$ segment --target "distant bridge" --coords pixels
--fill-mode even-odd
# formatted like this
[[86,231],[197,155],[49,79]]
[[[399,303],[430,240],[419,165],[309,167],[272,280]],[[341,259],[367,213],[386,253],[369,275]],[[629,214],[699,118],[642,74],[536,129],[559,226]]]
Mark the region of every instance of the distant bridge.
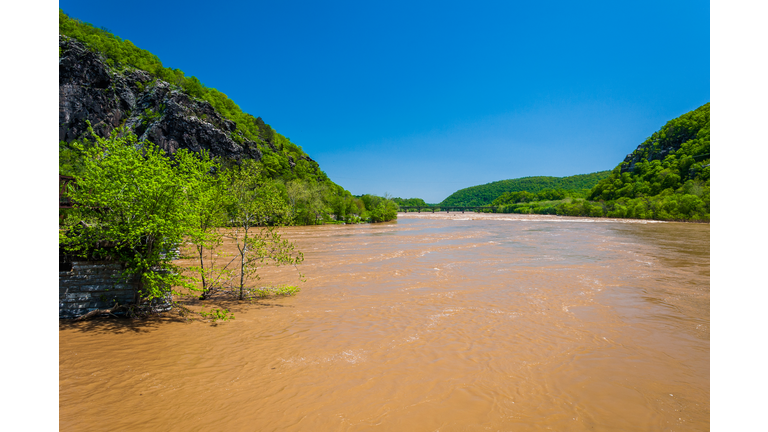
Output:
[[466,211],[491,210],[494,210],[498,207],[494,206],[489,207],[487,206],[399,206],[400,211],[406,212],[413,211],[419,212],[423,211],[428,212],[439,212],[444,211],[448,213],[451,211],[464,213]]

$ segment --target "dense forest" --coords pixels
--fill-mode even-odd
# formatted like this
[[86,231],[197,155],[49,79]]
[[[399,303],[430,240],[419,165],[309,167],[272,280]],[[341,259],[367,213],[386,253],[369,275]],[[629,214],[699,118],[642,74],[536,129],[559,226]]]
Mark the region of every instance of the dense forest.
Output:
[[604,171],[595,173],[563,177],[552,177],[546,176],[526,177],[514,179],[497,181],[483,185],[469,187],[455,192],[440,203],[441,206],[482,206],[491,204],[494,200],[506,193],[520,192],[524,191],[534,193],[549,189],[566,190],[574,194],[586,195],[585,189],[589,190],[601,180],[609,175],[611,171]]
[[430,206],[423,199],[419,198],[411,198],[405,199],[396,197],[391,199],[399,206],[420,206],[425,207]]
[[[216,89],[206,87],[194,76],[188,77],[181,70],[164,67],[158,57],[113,34],[106,29],[71,18],[59,10],[59,33],[64,39],[60,43],[60,78],[64,67],[65,74],[98,75],[101,70],[71,71],[61,64],[62,58],[70,56],[69,63],[75,63],[71,70],[81,66],[79,57],[71,58],[77,50],[67,38],[78,41],[95,53],[97,66],[104,68],[109,76],[101,80],[110,83],[105,89],[85,89],[97,95],[99,103],[80,111],[104,111],[104,95],[114,94],[113,99],[119,100],[128,88],[148,107],[136,105],[121,109],[122,123],[116,128],[99,129],[96,125],[89,131],[67,137],[59,143],[59,174],[78,177],[82,171],[84,157],[95,142],[93,129],[104,139],[115,131],[123,136],[141,135],[162,118],[170,116],[169,95],[176,95],[174,100],[191,100],[186,105],[172,107],[191,118],[176,117],[185,125],[215,123],[215,128],[209,124],[207,131],[222,134],[225,141],[235,143],[246,150],[236,158],[210,154],[224,170],[237,168],[248,159],[253,159],[260,176],[274,180],[271,184],[280,198],[292,208],[290,222],[297,224],[311,224],[335,222],[379,222],[396,218],[396,204],[387,198],[371,196],[353,197],[350,192],[335,184],[301,148],[273,129],[259,117],[243,112],[237,104]],[[147,75],[134,82],[130,77]],[[213,121],[214,116],[224,118],[219,122]],[[209,105],[208,111],[199,109]],[[165,94],[164,100],[157,94]]]
[[529,189],[524,192],[501,194],[493,202],[496,212],[515,213],[556,214],[560,215],[675,220],[710,221],[710,103],[670,121],[642,143],[616,167],[605,176],[586,194],[580,196],[566,191],[549,191],[545,194],[537,194],[535,190]]

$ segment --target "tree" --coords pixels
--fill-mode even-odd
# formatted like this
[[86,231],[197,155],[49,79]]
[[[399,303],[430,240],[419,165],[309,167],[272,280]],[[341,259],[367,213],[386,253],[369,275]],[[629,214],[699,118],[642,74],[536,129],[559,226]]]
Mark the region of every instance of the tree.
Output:
[[[194,244],[196,258],[199,260],[199,267],[195,266],[190,269],[199,277],[202,285],[202,292],[201,299],[207,299],[212,294],[222,288],[231,273],[228,269],[228,265],[222,268],[216,266],[216,258],[223,255],[217,251],[223,242],[223,235],[219,228],[227,224],[227,216],[226,209],[231,203],[231,198],[227,190],[227,175],[222,171],[219,163],[215,160],[213,168],[210,172],[196,172],[194,181],[187,185],[187,194],[189,213],[193,227],[190,233],[189,241]],[[205,161],[209,160],[208,152],[201,152],[201,158]]]
[[186,194],[213,165],[212,160],[200,158],[184,150],[177,151],[172,159],[150,141],[138,143],[135,135],[128,133],[121,137],[115,131],[108,140],[98,137],[89,125],[89,130],[96,140],[87,148],[77,143],[72,145],[83,155],[75,186],[67,192],[75,204],[70,217],[60,231],[60,245],[67,251],[77,256],[101,259],[113,259],[125,263],[124,277],[136,279],[135,304],[170,298],[174,286],[192,286],[172,262],[173,252],[194,229]]
[[311,225],[317,224],[319,219],[326,213],[326,207],[324,198],[328,191],[323,183],[309,182],[298,180],[291,180],[286,186],[286,191],[288,196],[288,200],[293,208],[293,212],[295,216],[295,221],[301,222],[302,224]]
[[369,213],[371,222],[381,222],[396,219],[398,208],[397,204],[393,201],[389,195],[385,193],[384,197],[367,194],[362,196],[361,199]]
[[345,191],[345,194],[335,194],[330,196],[328,200],[331,210],[337,221],[345,221],[354,219],[354,214],[359,212],[359,211],[354,199],[349,192]]
[[255,161],[245,160],[241,166],[233,169],[231,173],[230,192],[233,202],[230,212],[230,216],[235,225],[235,230],[230,236],[235,240],[240,260],[238,299],[244,300],[246,296],[246,281],[251,278],[259,279],[258,268],[264,265],[299,265],[303,260],[303,253],[296,250],[294,244],[282,238],[281,234],[277,231],[277,227],[291,223],[286,216],[290,213],[286,203],[279,194],[274,181],[264,176]]

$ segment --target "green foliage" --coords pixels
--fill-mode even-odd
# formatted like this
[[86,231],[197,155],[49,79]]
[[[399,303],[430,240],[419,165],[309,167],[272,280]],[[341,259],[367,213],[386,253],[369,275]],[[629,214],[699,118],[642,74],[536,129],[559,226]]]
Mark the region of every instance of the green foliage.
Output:
[[588,198],[594,200],[610,201],[622,198],[635,198],[656,196],[665,191],[672,193],[681,193],[681,189],[687,181],[693,180],[708,186],[709,177],[710,127],[710,103],[701,107],[669,122],[640,145],[628,158],[636,163],[623,162],[613,170],[609,176],[599,182],[591,192]]
[[[148,51],[136,47],[131,41],[122,39],[103,28],[99,28],[70,17],[60,10],[59,15],[59,33],[78,40],[107,57],[107,63],[119,70],[139,69],[149,72],[153,77],[167,82],[181,89],[194,98],[209,102],[220,115],[236,123],[236,130],[230,134],[230,138],[241,145],[246,140],[255,142],[264,155],[269,174],[272,178],[287,181],[297,179],[322,183],[331,183],[326,174],[322,172],[316,162],[310,161],[301,147],[292,143],[285,137],[275,131],[259,117],[243,112],[240,107],[223,93],[213,88],[206,88],[195,76],[187,77],[181,70],[164,67],[158,57]],[[162,115],[162,108],[159,112],[146,111],[143,119],[145,126]],[[296,165],[291,167],[288,161],[290,156]],[[145,84],[140,84],[142,91]]]
[[[271,187],[289,205],[284,207],[281,216],[290,219],[292,223],[310,224],[327,223],[333,220],[349,222],[390,220],[396,217],[396,205],[386,203],[366,208],[362,201],[332,182],[316,163],[309,158],[302,148],[274,130],[260,118],[243,112],[239,106],[218,90],[206,87],[195,77],[186,77],[182,71],[164,67],[158,57],[105,30],[69,17],[60,9],[59,18],[59,33],[78,40],[105,56],[109,65],[119,72],[137,69],[145,70],[157,79],[165,81],[182,90],[192,97],[209,102],[218,113],[235,123],[236,127],[229,138],[244,146],[247,140],[256,143],[263,157],[257,162],[260,181],[273,180]],[[70,144],[60,143],[60,174],[75,175],[79,172],[78,161],[83,160],[77,143]],[[158,110],[146,109],[142,114],[143,127],[162,117],[165,106],[160,106]],[[237,161],[220,161],[226,172],[242,165]],[[209,274],[204,285],[203,297],[209,288],[208,283],[214,276]],[[214,240],[208,239],[195,240],[198,247]],[[138,83],[141,90],[154,84],[150,83]],[[202,260],[199,272],[206,272]],[[87,147],[88,142],[82,142],[80,146]],[[209,252],[208,259],[213,259]]]
[[63,141],[59,141],[59,175],[77,176],[83,169],[82,161],[85,154],[85,149],[90,148],[90,143],[85,140],[80,141],[74,141],[70,143]]
[[282,285],[277,287],[264,287],[251,290],[252,295],[258,298],[265,298],[283,296],[293,296],[297,294],[301,289],[297,286]]
[[235,316],[230,311],[226,309],[213,308],[209,311],[200,310],[199,314],[204,318],[209,319],[215,322],[218,320],[226,321],[235,319]]
[[525,191],[531,193],[535,193],[546,190],[562,190],[573,191],[591,188],[601,180],[609,175],[611,171],[604,171],[595,173],[563,177],[528,177],[494,182],[462,189],[454,193],[440,203],[441,206],[482,206],[490,204],[505,193],[520,192]]
[[[74,154],[79,157],[75,186],[70,187],[68,194],[75,203],[60,228],[60,246],[68,253],[88,259],[114,260],[125,264],[124,278],[138,280],[135,302],[144,303],[199,291],[193,279],[185,275],[173,261],[177,249],[184,242],[193,245],[201,266],[191,268],[191,272],[201,283],[204,298],[225,287],[236,276],[240,276],[239,297],[244,300],[247,280],[260,278],[256,271],[263,265],[299,265],[304,255],[290,242],[282,238],[276,228],[290,222],[287,204],[277,182],[261,174],[261,168],[255,161],[249,160],[226,171],[205,152],[194,154],[182,149],[170,157],[150,141],[138,142],[134,134],[118,129],[108,140],[98,137],[89,129],[95,140],[87,146],[76,142],[71,144]],[[240,270],[238,274],[228,268],[235,258],[223,267],[215,262],[222,256],[217,250],[223,240],[218,228],[230,221],[236,225],[231,237],[236,241],[240,260]],[[214,321],[234,318],[228,310],[215,308],[198,314]],[[294,295],[300,290],[293,285],[271,289],[271,295]]]
[[291,216],[299,223],[305,225],[312,225],[321,223],[326,219],[329,212],[327,201],[332,199],[333,195],[329,191],[327,186],[323,184],[304,182],[297,179],[286,184],[286,195],[290,204]]
[[529,202],[547,200],[554,200],[566,198],[566,192],[562,190],[547,189],[538,193],[533,193],[525,191],[513,192],[506,192],[492,202],[491,205],[494,206],[513,204],[524,202]]
[[215,165],[209,159],[198,157],[184,150],[177,152],[173,160],[169,159],[164,152],[151,142],[137,143],[135,135],[129,134],[119,138],[116,133],[107,139],[100,138],[89,129],[95,140],[89,148],[75,142],[72,147],[82,156],[81,170],[77,176],[77,187],[72,186],[67,193],[76,204],[60,231],[60,244],[68,253],[93,259],[113,259],[126,263],[125,278],[138,278],[139,286],[136,300],[150,301],[169,297],[173,286],[192,286],[172,262],[172,251],[180,245],[183,238],[193,232],[192,220],[189,216],[188,188],[201,173],[207,172]]
[[372,222],[381,222],[393,220],[397,218],[398,205],[388,196],[381,197],[368,194],[366,194],[359,197],[365,208],[364,216]]
[[[228,188],[229,177],[226,172],[222,171],[217,160],[213,172],[196,173],[193,183],[188,185],[187,192],[189,211],[188,215],[194,228],[188,237],[188,242],[194,245],[194,254],[200,265],[189,268],[202,283],[201,299],[205,299],[223,288],[233,275],[233,271],[229,268],[229,264],[223,267],[215,265],[218,259],[227,258],[225,254],[219,251],[219,247],[223,244],[223,235],[218,228],[227,224],[228,216],[226,210],[232,206],[233,200]],[[207,153],[202,153],[203,158],[208,158]]]
[[[513,213],[554,214],[560,215],[668,220],[710,221],[710,192],[709,121],[710,103],[669,122],[644,142],[605,178],[599,181],[591,191],[543,191],[536,194],[528,192],[517,192],[501,194],[493,203],[496,212]],[[561,201],[551,201],[559,197]]]
[[161,104],[160,109],[158,112],[151,110],[153,109],[147,108],[145,109],[142,121],[143,125],[148,125],[161,118],[164,110],[165,106]]
[[232,197],[232,203],[229,209],[229,217],[235,228],[230,235],[236,244],[240,259],[239,278],[239,299],[244,300],[246,296],[246,282],[250,279],[259,279],[258,268],[271,264],[276,266],[285,265],[297,265],[303,262],[303,253],[296,250],[294,244],[282,238],[276,227],[291,223],[290,210],[287,203],[273,180],[263,175],[261,167],[251,160],[245,160],[242,165],[229,172],[230,178],[229,190]]
[[418,206],[427,207],[428,205],[423,199],[419,198],[411,198],[405,199],[397,197],[396,198],[392,198],[392,202],[393,201],[400,206]]
[[360,214],[360,208],[358,204],[358,200],[349,193],[347,192],[343,194],[332,195],[329,200],[329,204],[336,221],[347,221],[351,219],[359,218]]

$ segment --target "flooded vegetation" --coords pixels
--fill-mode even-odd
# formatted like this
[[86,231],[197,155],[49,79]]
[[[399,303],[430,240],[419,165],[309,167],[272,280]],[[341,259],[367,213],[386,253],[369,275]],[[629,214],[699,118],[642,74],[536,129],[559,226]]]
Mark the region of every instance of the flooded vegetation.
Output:
[[[307,280],[298,296],[228,304],[237,319],[219,324],[168,317],[143,321],[112,319],[60,324],[59,414],[61,430],[335,430],[437,430],[700,431],[709,429],[710,365],[709,225],[526,215],[408,213],[395,223],[293,227],[282,230],[306,254],[301,269]],[[288,266],[263,271],[263,285],[296,284],[296,271]]]

